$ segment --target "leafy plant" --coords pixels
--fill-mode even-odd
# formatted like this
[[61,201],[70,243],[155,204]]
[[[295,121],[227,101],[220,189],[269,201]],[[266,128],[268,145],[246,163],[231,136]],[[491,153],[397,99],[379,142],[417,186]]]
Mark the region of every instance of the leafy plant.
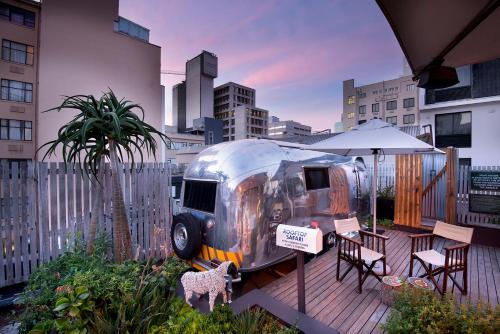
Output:
[[56,301],[56,306],[53,311],[57,314],[58,319],[54,321],[56,329],[60,332],[69,332],[77,334],[82,332],[82,334],[87,332],[86,328],[94,310],[94,301],[90,298],[90,293],[87,287],[81,286],[74,289],[74,290],[69,287],[61,287],[57,291],[62,293]]
[[384,187],[380,186],[377,190],[377,197],[380,198],[390,199],[394,199],[395,196],[394,191],[394,187],[392,186],[386,186]]
[[265,313],[262,309],[257,308],[253,309],[246,310],[239,315],[235,320],[234,324],[234,328],[236,333],[254,334],[261,332],[266,320]]
[[[60,111],[64,109],[76,110],[77,114],[72,120],[59,129],[57,138],[42,145],[40,149],[48,147],[43,159],[48,156],[56,154],[58,147],[62,146],[61,153],[64,162],[83,163],[87,166],[98,183],[102,185],[102,162],[107,157],[111,164],[112,176],[113,216],[113,241],[115,262],[119,263],[132,258],[132,246],[127,215],[122,192],[119,163],[126,157],[134,165],[136,152],[139,157],[139,163],[142,168],[145,153],[155,158],[158,147],[154,134],[165,142],[168,137],[144,121],[144,109],[139,105],[123,99],[119,101],[111,89],[110,90],[98,99],[91,95],[78,95],[66,97],[61,105],[46,111]],[[96,234],[98,211],[100,206],[99,197],[102,191],[102,187],[98,187],[99,191],[93,204],[93,218],[91,222],[89,239],[91,243]],[[141,116],[137,115],[134,111],[140,112]]]
[[[187,268],[186,264],[175,258],[170,258],[161,263],[154,263],[152,260],[146,263],[140,263],[128,261],[122,264],[113,264],[105,255],[108,250],[97,242],[93,254],[88,255],[83,244],[78,243],[74,251],[65,253],[57,259],[43,265],[31,276],[23,295],[24,311],[18,320],[21,324],[19,329],[20,333],[29,333],[32,329],[36,333],[50,333],[55,330],[61,333],[77,330],[102,333],[147,332],[150,326],[163,323],[168,317],[169,303],[178,278]],[[87,312],[89,307],[92,307],[92,312]],[[103,253],[95,253],[98,249]]]
[[[377,226],[379,227],[383,226],[381,227],[389,228],[389,229],[394,227],[394,223],[392,220],[388,219],[381,219],[377,218]],[[366,219],[365,223],[366,227],[371,228],[373,227],[373,218],[374,217],[370,216]]]
[[447,296],[442,300],[432,292],[413,289],[405,286],[401,292],[397,294],[392,310],[386,322],[382,327],[387,333],[445,333],[469,334],[476,333],[497,333],[500,325],[500,305],[494,309],[489,305],[479,304],[475,306],[470,304],[457,305],[457,303],[453,296]]

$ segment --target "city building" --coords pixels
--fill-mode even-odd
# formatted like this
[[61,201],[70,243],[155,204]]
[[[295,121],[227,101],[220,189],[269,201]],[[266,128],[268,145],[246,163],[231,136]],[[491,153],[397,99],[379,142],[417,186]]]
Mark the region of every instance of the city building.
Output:
[[[213,80],[217,77],[218,69],[218,60],[215,54],[203,50],[202,53],[192,59],[188,60],[186,64],[186,71],[185,94],[186,98],[185,107],[185,127],[192,127],[194,119],[205,117],[214,117],[214,87]],[[182,103],[178,103],[177,109],[173,109],[174,114],[183,112]],[[181,115],[178,120],[183,118]]]
[[[1,94],[0,107],[0,158],[17,159],[43,158],[44,151],[36,152],[36,148],[56,137],[59,128],[73,118],[75,112],[68,110],[57,112],[42,112],[62,103],[62,96],[81,94],[91,94],[99,96],[110,87],[117,96],[141,104],[145,111],[145,121],[159,129],[162,127],[162,90],[160,82],[160,47],[148,43],[149,30],[118,15],[119,0],[103,1],[98,0],[80,1],[48,0],[42,2],[2,0],[0,4],[0,38],[2,42],[2,57],[0,61]],[[50,158],[56,161],[61,159],[57,156]]]
[[229,82],[219,86],[214,89],[214,118],[223,121],[223,141],[230,141],[249,138],[263,138],[268,136],[268,123],[269,113],[267,110],[255,107],[256,103],[256,93],[254,89],[233,82]]
[[348,131],[353,127],[373,118],[378,118],[390,123],[398,126],[419,125],[419,116],[418,103],[419,96],[417,87],[411,76],[403,76],[398,78],[357,87],[355,86],[354,79],[347,80],[343,82],[343,107],[342,120],[344,131]]
[[[0,6],[0,36],[2,47],[0,65],[1,94],[0,98],[0,159],[32,159],[35,155],[37,130],[36,126],[37,110],[38,55],[38,33],[40,22],[40,4],[26,1],[1,1]],[[53,135],[57,134],[54,130]]]
[[254,107],[256,100],[256,90],[233,82],[229,82],[219,86],[214,89],[214,115],[217,115],[223,112],[228,111],[238,106],[243,105]]
[[172,101],[173,125],[179,130],[177,131],[183,132],[187,128],[186,121],[186,83],[184,80],[183,82],[175,85],[172,89]]
[[165,133],[170,140],[167,142],[165,156],[165,161],[173,164],[177,164],[177,154],[179,150],[185,149],[191,147],[203,147],[205,144],[205,138],[204,134],[198,134],[182,133],[178,132],[176,126],[165,126]]
[[458,148],[460,165],[487,166],[500,166],[500,132],[498,127],[500,123],[500,59],[490,61],[464,66],[457,68],[459,83],[451,87],[442,89],[426,90],[420,100],[421,126],[431,125],[436,147],[443,148],[451,146]]
[[219,120],[209,117],[202,117],[193,121],[193,127],[187,130],[186,132],[197,134],[203,134],[205,142],[203,143],[206,145],[212,145],[220,143],[223,141],[223,121]]
[[307,136],[311,135],[311,127],[292,120],[288,120],[286,121],[281,121],[269,123],[268,134],[269,138],[273,139],[280,138],[284,138],[296,136]]

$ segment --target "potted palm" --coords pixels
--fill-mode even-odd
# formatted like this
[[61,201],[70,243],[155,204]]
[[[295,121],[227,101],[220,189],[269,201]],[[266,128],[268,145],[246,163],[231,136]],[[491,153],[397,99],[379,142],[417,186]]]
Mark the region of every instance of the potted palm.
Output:
[[115,261],[119,263],[132,258],[132,244],[127,215],[123,197],[120,175],[120,164],[125,158],[134,165],[138,156],[138,163],[141,169],[144,159],[144,153],[156,159],[158,145],[155,135],[164,141],[169,138],[144,121],[144,111],[141,106],[124,99],[118,100],[113,91],[110,90],[97,99],[92,95],[78,95],[66,97],[61,105],[46,111],[55,111],[59,112],[64,109],[70,109],[78,111],[73,119],[59,129],[57,138],[42,145],[39,149],[46,147],[47,150],[43,157],[43,161],[48,156],[60,154],[65,163],[84,163],[84,169],[97,185],[98,192],[92,205],[92,216],[89,228],[89,236],[87,240],[88,250],[92,251],[93,243],[95,238],[102,194],[102,166],[105,160],[110,161],[112,177],[113,229],[113,248]]

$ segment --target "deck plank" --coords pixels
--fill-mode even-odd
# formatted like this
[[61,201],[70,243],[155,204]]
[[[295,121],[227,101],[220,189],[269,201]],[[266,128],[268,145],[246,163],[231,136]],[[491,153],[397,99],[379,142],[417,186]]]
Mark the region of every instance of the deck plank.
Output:
[[[382,303],[379,296],[380,283],[374,277],[369,277],[364,285],[362,294],[357,294],[357,272],[353,269],[341,283],[335,280],[337,256],[337,249],[333,248],[324,254],[313,259],[306,264],[306,309],[308,315],[338,330],[342,333],[381,333],[380,325],[385,322],[390,312],[390,308]],[[500,249],[496,248],[472,245],[469,254],[469,283],[468,296],[461,296],[459,289],[453,289],[453,293],[462,303],[470,299],[474,304],[480,299],[495,306],[500,302]],[[409,261],[411,242],[406,232],[390,230],[385,233],[390,238],[387,244],[387,258],[394,274],[407,278],[409,274]],[[287,275],[275,281],[262,289],[275,298],[296,309],[297,305],[297,294],[296,271],[292,271]],[[434,247],[437,251],[444,252],[444,248],[447,244],[443,240],[438,238],[435,242]],[[413,276],[421,275],[425,272],[419,263],[415,262]],[[343,260],[341,266],[341,271],[345,270],[347,266]],[[438,278],[438,284],[442,283],[442,274]],[[462,277],[460,273],[457,277],[462,282]],[[449,291],[452,291],[449,280]]]

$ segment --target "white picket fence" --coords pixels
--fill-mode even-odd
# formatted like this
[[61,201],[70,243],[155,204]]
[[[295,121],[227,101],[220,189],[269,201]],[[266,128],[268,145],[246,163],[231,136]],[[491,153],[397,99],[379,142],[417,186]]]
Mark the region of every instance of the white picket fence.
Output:
[[[93,196],[96,192],[96,185],[92,183],[80,166],[71,164],[34,162],[9,162],[3,159],[0,163],[0,231],[1,252],[0,261],[0,287],[6,286],[26,281],[31,273],[41,264],[56,258],[73,245],[76,239],[85,240],[88,234]],[[128,215],[134,250],[141,249],[140,256],[163,257],[168,247],[172,207],[171,196],[170,165],[161,163],[146,163],[141,171],[137,168],[131,169],[129,164],[125,164],[121,175],[125,205]],[[101,203],[102,207],[99,223],[99,231],[112,235],[112,219],[111,174],[110,167],[105,165],[104,189],[105,189]]]

